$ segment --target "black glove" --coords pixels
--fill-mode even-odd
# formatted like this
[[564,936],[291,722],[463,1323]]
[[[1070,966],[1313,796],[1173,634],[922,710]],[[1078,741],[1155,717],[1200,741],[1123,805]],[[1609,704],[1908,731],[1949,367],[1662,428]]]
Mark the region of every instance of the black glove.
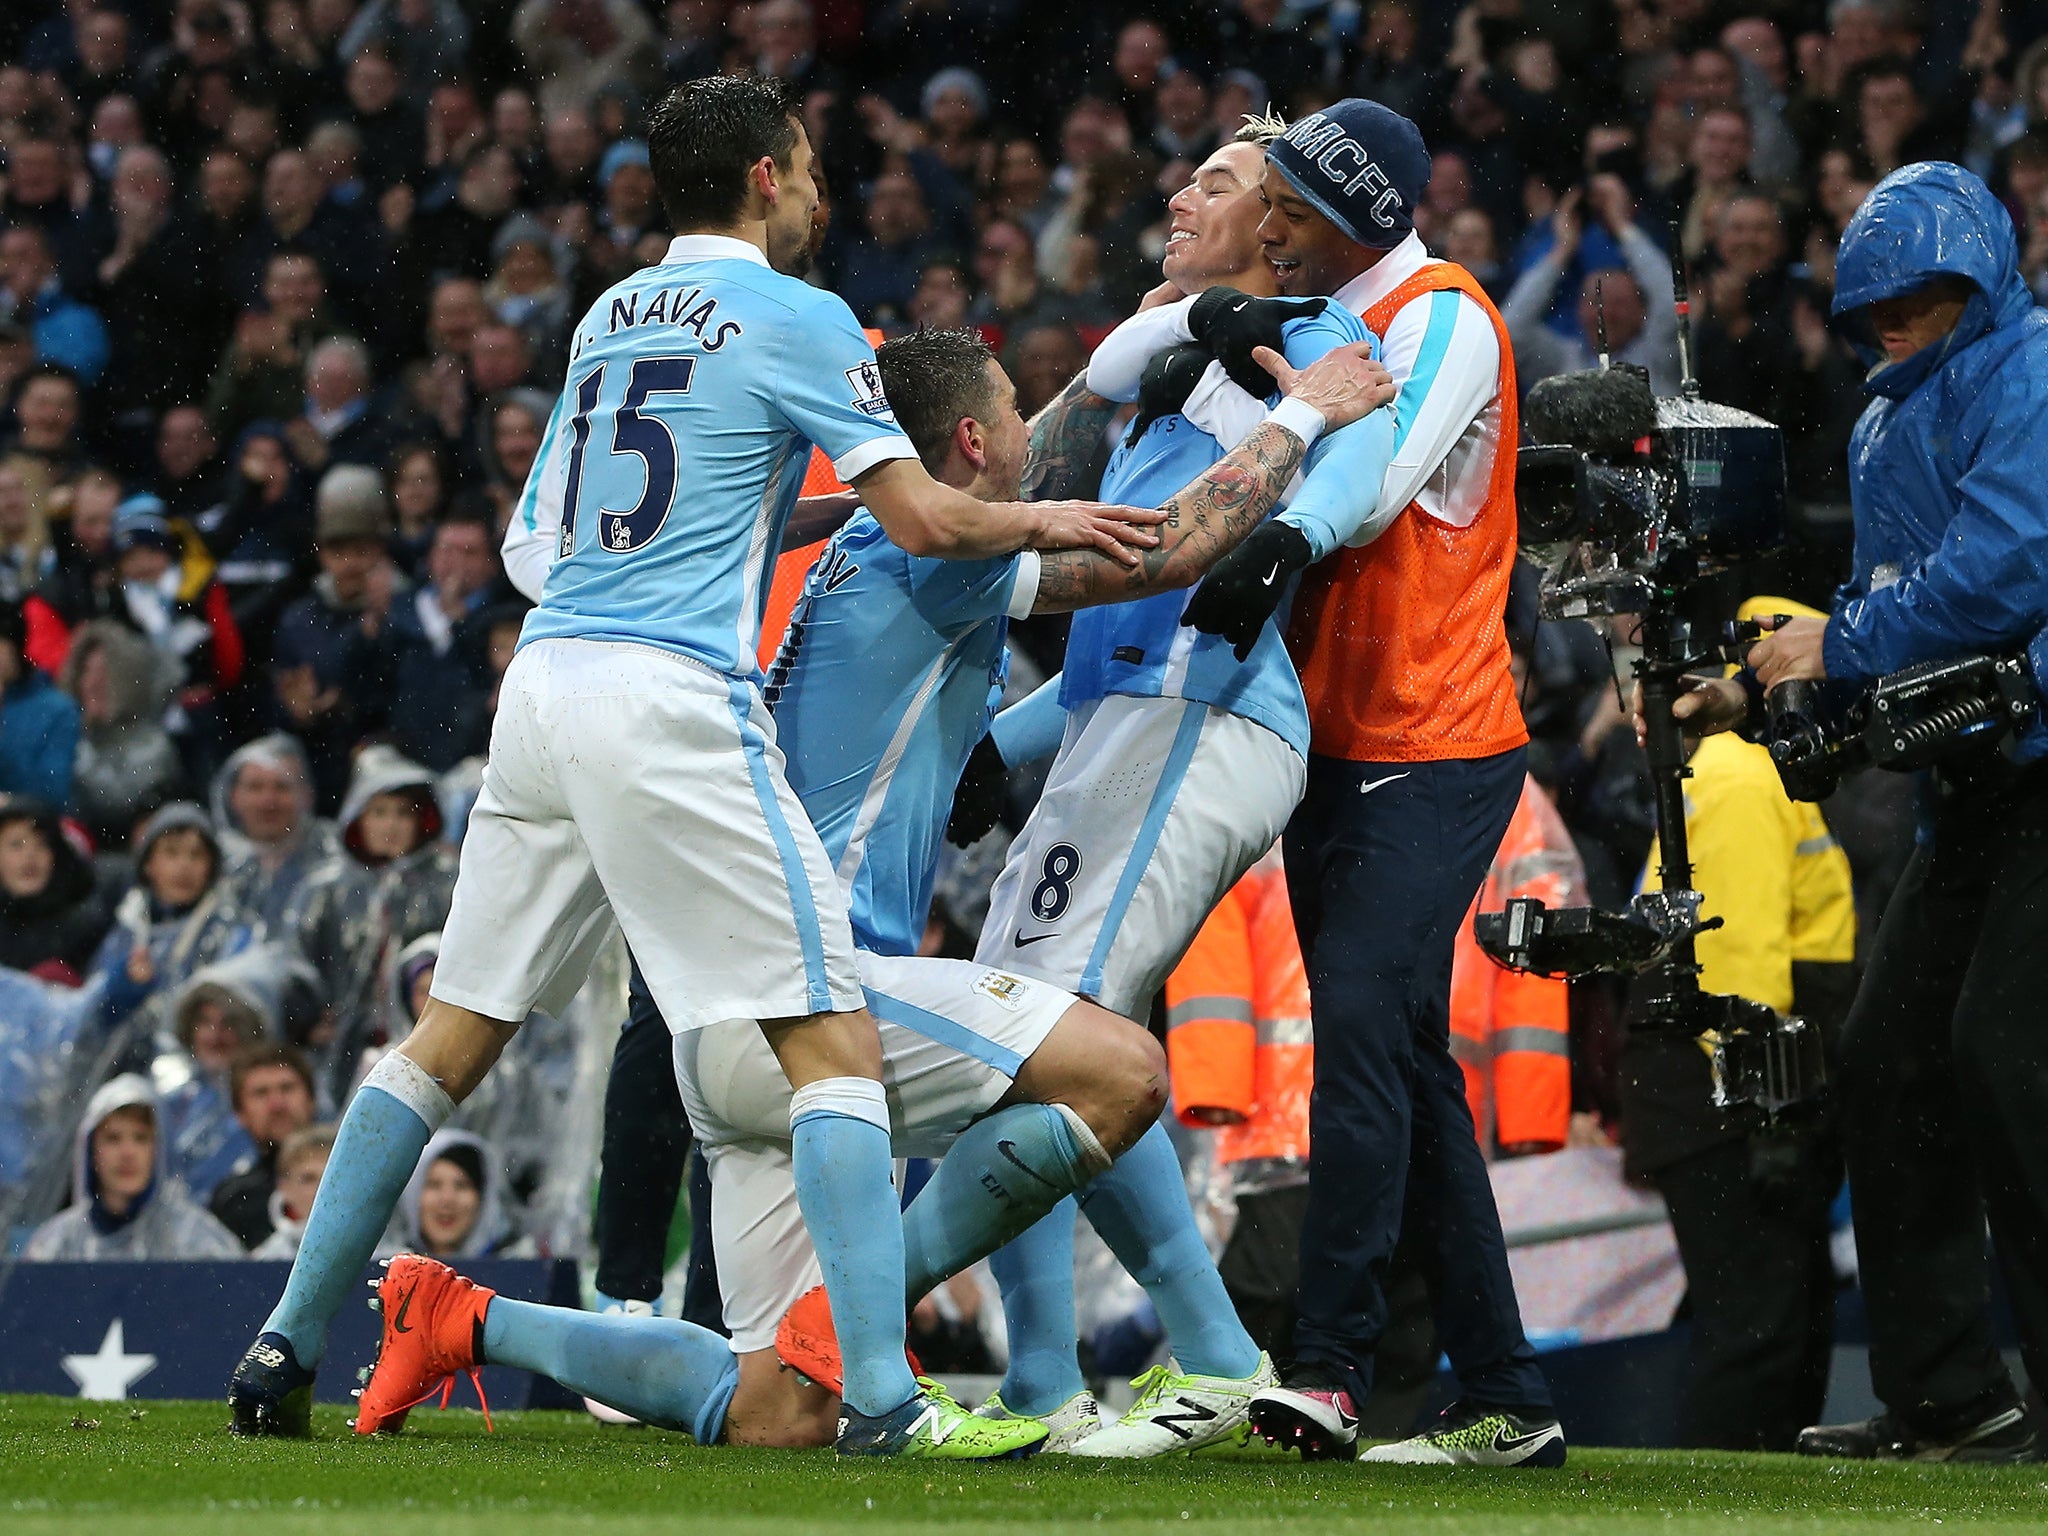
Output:
[[963,769],[955,794],[946,833],[948,841],[959,847],[969,847],[993,830],[999,819],[1007,798],[1007,767],[991,733],[980,740]]
[[1196,299],[1187,317],[1190,332],[1226,370],[1233,382],[1263,401],[1277,386],[1277,381],[1251,358],[1253,350],[1260,345],[1283,351],[1282,328],[1287,321],[1320,315],[1329,302],[1324,297],[1298,300],[1256,298],[1227,287],[1211,287]]
[[1194,590],[1181,617],[1181,624],[1231,640],[1238,661],[1247,660],[1264,626],[1286,592],[1291,575],[1313,562],[1313,550],[1304,534],[1293,527],[1270,519],[1253,532],[1240,546],[1213,567]]
[[1198,343],[1185,343],[1153,355],[1143,371],[1138,399],[1140,409],[1125,437],[1127,443],[1135,442],[1153,422],[1163,417],[1180,413],[1211,362],[1209,351]]

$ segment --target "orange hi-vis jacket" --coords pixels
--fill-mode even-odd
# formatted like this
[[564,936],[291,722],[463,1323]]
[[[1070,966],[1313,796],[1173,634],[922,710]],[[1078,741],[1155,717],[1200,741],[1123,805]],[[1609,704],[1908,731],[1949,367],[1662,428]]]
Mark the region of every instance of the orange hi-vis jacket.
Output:
[[1583,904],[1587,900],[1582,862],[1560,815],[1534,779],[1525,779],[1520,800],[1482,887],[1456,938],[1450,1000],[1451,1046],[1464,1072],[1469,1103],[1482,1147],[1525,1146],[1553,1151],[1566,1143],[1571,1107],[1567,982],[1505,970],[1483,954],[1473,934],[1473,916],[1480,911],[1499,911],[1511,897],[1538,897],[1551,907]]
[[[1309,992],[1280,859],[1276,849],[1254,866],[1219,902],[1166,984],[1168,1015],[1167,1045],[1174,1109],[1184,1125],[1216,1129],[1219,1162],[1246,1165],[1261,1160],[1306,1161],[1309,1147],[1309,1101],[1314,1080]],[[1240,1117],[1218,1127],[1219,1116]]]
[[1314,753],[1354,761],[1412,761],[1487,757],[1528,741],[1512,682],[1504,615],[1517,538],[1514,489],[1519,422],[1512,347],[1503,321],[1475,279],[1455,263],[1435,262],[1420,269],[1363,313],[1364,323],[1378,335],[1407,303],[1446,289],[1459,289],[1482,307],[1497,335],[1500,357],[1498,387],[1499,429],[1485,502],[1468,527],[1453,527],[1411,502],[1371,544],[1337,551],[1305,574],[1293,606],[1288,641],[1308,700]]

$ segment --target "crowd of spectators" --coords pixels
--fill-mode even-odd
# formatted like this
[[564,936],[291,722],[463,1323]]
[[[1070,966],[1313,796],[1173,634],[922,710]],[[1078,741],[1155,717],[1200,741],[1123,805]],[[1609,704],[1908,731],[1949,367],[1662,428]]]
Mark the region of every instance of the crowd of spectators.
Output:
[[[1863,400],[1857,363],[1825,323],[1836,238],[1874,180],[1909,159],[1955,158],[1986,177],[2015,218],[2029,281],[2048,295],[2048,5],[2039,0],[1186,0],[501,0],[19,0],[0,8],[0,1012],[0,1210],[32,1174],[31,1093],[3,1076],[52,1041],[99,1068],[51,1123],[78,1130],[71,1216],[36,1240],[39,1251],[291,1249],[338,1110],[372,1054],[403,1035],[432,963],[464,813],[523,610],[495,555],[559,390],[570,324],[604,287],[663,253],[668,238],[638,124],[668,82],[750,68],[789,80],[821,156],[830,220],[813,275],[878,329],[975,325],[1002,351],[1028,413],[1051,397],[1155,281],[1171,193],[1249,111],[1302,114],[1347,93],[1371,94],[1418,121],[1435,158],[1417,230],[1484,280],[1508,318],[1524,385],[1607,352],[1675,385],[1674,270],[1693,298],[1693,352],[1704,393],[1787,425],[1798,549],[1778,587],[1823,598],[1845,524],[1844,444]],[[1572,826],[1596,900],[1617,903],[1638,879],[1652,830],[1640,758],[1611,685],[1612,647],[1586,626],[1534,626],[1526,601],[1513,614],[1541,780]],[[541,1062],[521,1092],[525,1155],[452,1137],[405,1204],[440,1252],[514,1242],[558,1085]],[[1062,633],[1040,621],[1017,638],[1050,671]]]

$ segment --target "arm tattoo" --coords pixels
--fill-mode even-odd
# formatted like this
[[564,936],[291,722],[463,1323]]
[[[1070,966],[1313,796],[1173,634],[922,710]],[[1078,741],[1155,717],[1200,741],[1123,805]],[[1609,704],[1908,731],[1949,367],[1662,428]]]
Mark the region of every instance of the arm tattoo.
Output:
[[1029,501],[1079,499],[1094,495],[1098,488],[1087,472],[1093,467],[1108,424],[1120,406],[1087,389],[1085,369],[1034,417],[1030,425],[1029,451],[1022,482],[1022,499]]
[[1237,449],[1164,504],[1168,517],[1159,548],[1142,551],[1139,567],[1124,567],[1096,550],[1042,551],[1036,611],[1055,612],[1149,596],[1156,592],[1188,587],[1258,526],[1298,470],[1307,452],[1302,441],[1284,428],[1268,422],[1257,428]]

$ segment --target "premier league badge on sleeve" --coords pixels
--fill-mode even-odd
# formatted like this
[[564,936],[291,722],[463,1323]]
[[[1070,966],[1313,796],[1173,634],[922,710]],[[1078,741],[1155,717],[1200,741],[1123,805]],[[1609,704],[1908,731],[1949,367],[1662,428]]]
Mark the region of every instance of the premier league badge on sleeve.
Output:
[[874,361],[868,360],[845,372],[853,391],[852,404],[854,408],[872,417],[893,419],[893,413],[884,392],[879,368]]

